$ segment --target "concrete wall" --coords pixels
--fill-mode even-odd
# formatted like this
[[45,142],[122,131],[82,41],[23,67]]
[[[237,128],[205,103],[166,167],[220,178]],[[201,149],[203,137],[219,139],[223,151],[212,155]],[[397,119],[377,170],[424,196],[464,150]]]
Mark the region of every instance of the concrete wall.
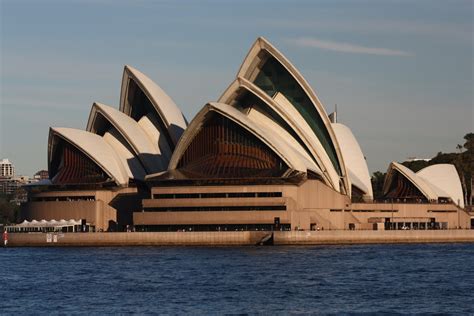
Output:
[[29,202],[23,205],[22,204],[21,216],[21,220],[25,219],[30,221],[34,219],[39,220],[46,219],[44,220],[77,219],[75,220],[84,219],[89,223],[96,226],[96,229],[100,229],[107,230],[109,227],[109,221],[116,221],[116,211],[104,206],[104,201],[43,201],[41,202]]
[[304,212],[306,209],[319,210],[325,210],[336,209],[341,210],[350,208],[350,198],[335,191],[321,182],[316,180],[308,180],[300,186],[296,188],[292,195],[295,199],[297,203],[297,209]]
[[[466,229],[470,228],[470,215],[462,209],[453,204],[415,204],[401,203],[397,204],[385,203],[354,203],[351,207],[353,215],[362,223],[367,223],[370,218],[389,218],[393,221],[403,221],[404,217],[407,222],[414,221],[426,222],[431,218],[435,218],[437,222],[448,222],[448,229],[461,228]],[[367,212],[359,212],[361,211],[369,211]]]
[[209,225],[218,224],[274,224],[274,217],[280,217],[281,224],[286,224],[291,222],[287,212],[283,211],[234,211],[230,212],[214,211],[203,211],[199,212],[144,212],[134,213],[134,225],[177,225],[184,224],[188,225],[211,224]]
[[292,185],[222,185],[220,186],[187,186],[165,187],[153,187],[151,190],[151,194],[184,193],[197,193],[220,192],[224,193],[237,192],[283,192],[290,189],[296,186]]
[[29,234],[25,233],[13,233],[9,234],[9,246],[148,246],[177,245],[182,246],[186,245],[205,246],[246,245],[254,245],[267,235],[269,232],[257,232],[241,231],[239,232],[157,232],[144,233],[140,232],[130,233],[63,233],[56,234],[34,233]]
[[[9,246],[134,246],[222,246],[255,245],[271,232],[261,232],[240,231],[236,232],[168,232],[104,233],[66,233],[62,234],[26,233],[9,233]],[[474,242],[474,230],[414,231],[328,231],[305,231],[273,232],[274,245],[311,245],[334,244],[398,243],[419,243]]]
[[419,230],[401,231],[351,231],[347,230],[331,231],[299,231],[275,232],[274,237],[274,243],[280,245],[305,245],[328,244],[354,244],[377,243],[428,243],[461,242],[474,242],[474,230],[431,230],[423,231]]
[[206,224],[272,224],[275,217],[280,217],[281,224],[291,224],[292,229],[310,230],[312,226],[327,230],[335,230],[348,229],[351,223],[357,230],[372,230],[374,222],[384,222],[386,218],[405,218],[407,222],[429,222],[431,218],[435,218],[437,222],[447,222],[449,229],[460,227],[465,229],[470,227],[469,214],[452,204],[401,204],[379,203],[358,203],[352,204],[349,198],[333,190],[318,180],[308,180],[300,185],[253,185],[231,186],[192,186],[170,187],[152,187],[152,194],[189,193],[269,192],[282,192],[283,198],[225,198],[149,199],[143,200],[143,207],[230,206],[286,205],[286,211],[245,211],[195,212],[142,212],[134,214],[134,224],[139,225]]
[[286,205],[286,211],[231,211],[209,212],[146,212],[134,214],[134,225],[203,224],[272,224],[275,217],[279,217],[282,224],[291,224],[300,228],[310,230],[310,223],[325,222],[329,228],[329,221],[320,216],[314,211],[328,211],[333,208],[346,209],[351,201],[345,196],[331,189],[318,180],[308,180],[300,186],[291,184],[281,185],[252,185],[230,186],[192,186],[170,187],[152,187],[152,194],[193,193],[265,192],[281,192],[283,197],[263,198],[259,197],[251,198],[225,198],[201,199],[197,198],[179,199],[147,199],[143,201],[143,207],[216,206],[251,206],[274,205]]
[[102,229],[102,230],[115,229],[118,217],[125,215],[125,222],[128,214],[130,224],[132,224],[132,212],[141,209],[141,199],[135,199],[133,203],[126,203],[122,199],[118,200],[119,197],[128,196],[133,196],[137,194],[137,188],[114,188],[116,189],[92,190],[76,190],[48,191],[31,194],[30,199],[47,198],[57,198],[68,197],[72,198],[77,197],[91,196],[96,200],[46,201],[32,201],[22,204],[20,214],[20,221],[27,220],[38,220],[85,219],[89,223],[95,226],[97,230]]
[[[168,187],[152,187],[152,194],[186,193],[275,192],[282,192],[282,197],[164,199],[143,199],[143,194],[137,192],[137,188],[127,188],[104,190],[85,190],[55,191],[35,193],[33,197],[94,196],[95,201],[58,201],[28,202],[22,206],[21,218],[30,220],[73,219],[80,219],[84,218],[98,229],[109,230],[110,223],[119,221],[122,227],[128,224],[143,225],[243,224],[273,224],[275,217],[279,217],[282,224],[291,224],[292,229],[310,230],[313,224],[323,230],[335,230],[348,229],[350,224],[354,224],[356,229],[373,230],[373,223],[388,218],[404,218],[408,221],[426,222],[435,217],[437,222],[447,222],[449,228],[470,228],[470,215],[452,204],[401,204],[379,203],[351,203],[347,196],[342,195],[316,180],[308,180],[299,186],[291,184],[280,185],[190,186]],[[243,206],[272,206],[275,205],[286,206],[286,211],[275,210],[253,211],[222,211],[204,212],[200,211],[190,212],[142,212],[144,207]],[[117,228],[123,232],[123,227]]]
[[243,185],[241,186],[191,186],[169,187],[156,187],[152,188],[152,194],[207,193],[235,193],[258,192],[282,192],[283,197],[221,198],[197,198],[175,199],[147,199],[143,200],[143,207],[172,207],[176,208],[183,207],[214,207],[219,206],[223,207],[232,206],[286,206],[287,211],[197,211],[192,212],[188,211],[162,212],[138,212],[133,214],[134,225],[177,225],[184,224],[188,225],[209,224],[274,224],[274,217],[280,217],[280,224],[289,224],[291,221],[291,210],[295,208],[295,202],[290,193],[294,193],[296,186],[292,185]]

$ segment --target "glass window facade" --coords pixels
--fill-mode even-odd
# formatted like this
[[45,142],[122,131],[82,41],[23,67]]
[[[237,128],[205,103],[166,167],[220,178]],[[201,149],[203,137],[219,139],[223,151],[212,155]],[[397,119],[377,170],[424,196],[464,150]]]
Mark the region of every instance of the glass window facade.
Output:
[[109,177],[107,175],[98,165],[72,145],[64,141],[60,140],[53,154],[53,159],[51,163],[51,176],[53,184],[80,184],[103,183],[109,181]]
[[270,56],[263,65],[254,81],[256,85],[272,97],[278,92],[283,94],[303,117],[318,138],[325,150],[339,175],[342,175],[341,168],[337,156],[336,151],[329,134],[320,115],[308,96],[296,80],[274,57]]
[[282,117],[278,114],[269,106],[258,97],[249,91],[245,91],[245,93],[243,93],[236,99],[236,103],[238,107],[244,109],[248,108],[255,107],[267,115],[293,137],[302,147],[308,154],[309,156],[314,158],[312,154],[303,141]]
[[231,120],[218,114],[210,112],[203,126],[194,138],[180,159],[177,169],[190,177],[213,178],[280,177],[288,170],[288,166],[265,144],[254,135],[243,128]]

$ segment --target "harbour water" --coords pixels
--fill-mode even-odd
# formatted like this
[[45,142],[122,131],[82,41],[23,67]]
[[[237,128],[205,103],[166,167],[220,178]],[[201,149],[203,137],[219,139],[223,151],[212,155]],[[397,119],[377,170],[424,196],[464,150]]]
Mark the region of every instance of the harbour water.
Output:
[[100,314],[132,313],[147,314],[225,314],[258,313],[265,314],[362,313],[474,313],[474,244],[402,244],[391,245],[314,246],[308,247],[235,247],[231,248],[177,247],[65,248],[0,248],[0,261],[2,268],[0,275],[0,314],[26,313],[31,314]]

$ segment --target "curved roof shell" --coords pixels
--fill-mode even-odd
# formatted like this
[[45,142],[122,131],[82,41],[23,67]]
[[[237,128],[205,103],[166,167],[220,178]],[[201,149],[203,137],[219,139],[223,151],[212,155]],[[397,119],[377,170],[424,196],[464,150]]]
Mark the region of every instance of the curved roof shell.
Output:
[[436,164],[424,168],[416,173],[417,176],[423,179],[431,185],[435,191],[438,196],[443,197],[449,197],[452,201],[458,205],[463,208],[464,206],[463,192],[461,182],[455,166],[451,164]]
[[94,103],[91,110],[87,126],[87,131],[94,133],[98,133],[98,119],[101,115],[121,134],[145,168],[148,174],[166,170],[168,162],[161,153],[159,146],[151,141],[147,134],[135,120],[114,108],[100,103]]
[[[259,37],[250,50],[241,66],[237,76],[245,78],[252,82],[261,81],[261,87],[267,84],[265,80],[269,81],[268,77],[259,79],[262,72],[260,67],[265,67],[266,61],[271,60],[278,68],[285,69],[289,77],[283,79],[284,84],[298,90],[303,98],[306,98],[311,104],[302,105],[295,101],[297,98],[291,98],[293,101],[290,100],[290,95],[283,91],[279,91],[295,106],[309,124],[313,132],[318,138],[336,170],[341,178],[343,187],[345,188],[346,193],[350,194],[351,187],[339,145],[333,131],[328,117],[321,103],[312,89],[305,79],[289,61],[289,60],[264,38]],[[294,81],[298,87],[296,87],[292,84],[288,85],[288,79]],[[275,94],[271,88],[267,93]]]
[[141,180],[143,181],[145,176],[147,172],[135,154],[134,155],[133,149],[129,146],[125,140],[115,128],[111,128],[110,130],[104,133],[103,138],[113,149],[116,152],[125,168],[130,179]]
[[351,183],[365,193],[364,198],[369,199],[373,199],[373,191],[368,167],[364,156],[360,146],[352,132],[348,127],[340,123],[332,123],[332,127],[339,143],[346,167],[348,171]]
[[453,202],[461,207],[464,207],[463,195],[460,180],[456,170],[454,166],[449,164],[441,164],[429,166],[415,173],[408,168],[396,162],[392,162],[388,169],[383,188],[384,194],[388,191],[393,177],[392,178],[394,172],[398,172],[404,176],[408,180],[430,201],[434,201],[440,198],[450,198]]
[[284,161],[291,169],[303,172],[310,170],[321,176],[321,172],[314,163],[305,158],[286,142],[270,131],[263,129],[241,112],[227,104],[221,103],[207,103],[204,107],[195,117],[182,137],[170,161],[169,170],[176,169],[181,157],[193,140],[205,122],[206,114],[213,112],[217,113],[233,121],[254,135],[259,139]]
[[286,97],[279,95],[277,99],[273,99],[253,83],[243,77],[238,77],[226,90],[219,99],[219,102],[236,106],[240,94],[247,92],[253,95],[259,99],[273,112],[272,114],[279,116],[279,119],[285,122],[290,130],[291,138],[295,139],[300,145],[295,147],[303,155],[311,154],[309,159],[315,162],[315,163],[322,172],[322,177],[328,185],[338,192],[340,190],[339,181],[339,176],[337,173],[318,139],[311,130],[307,123],[302,117],[298,111],[287,101],[287,103],[281,101]]
[[386,194],[391,183],[392,177],[394,172],[398,172],[414,185],[428,200],[437,200],[438,196],[429,184],[423,179],[419,177],[411,170],[403,165],[396,162],[392,162],[389,166],[385,180],[383,190]]
[[101,137],[95,134],[86,131],[70,128],[55,128],[51,127],[48,142],[48,165],[50,169],[52,158],[52,154],[54,150],[53,139],[55,137],[59,137],[72,145],[82,152],[102,169],[117,185],[122,186],[128,185],[129,176],[126,169],[122,162],[121,158],[107,142]]
[[306,161],[310,162],[314,165],[313,169],[319,168],[317,166],[312,160],[312,159],[300,144],[283,128],[279,125],[267,115],[261,109],[255,108],[250,108],[247,113],[246,116],[264,131],[271,131],[280,139],[284,142],[295,151],[302,157],[306,158]]
[[186,121],[182,113],[178,107],[174,102],[159,86],[143,73],[130,66],[126,65],[124,68],[121,91],[120,104],[120,111],[129,114],[132,112],[131,105],[127,102],[130,82],[132,80],[146,96],[153,106],[157,115],[156,119],[160,121],[160,126],[162,123],[165,128],[171,143],[169,147],[174,148],[185,129],[187,125]]

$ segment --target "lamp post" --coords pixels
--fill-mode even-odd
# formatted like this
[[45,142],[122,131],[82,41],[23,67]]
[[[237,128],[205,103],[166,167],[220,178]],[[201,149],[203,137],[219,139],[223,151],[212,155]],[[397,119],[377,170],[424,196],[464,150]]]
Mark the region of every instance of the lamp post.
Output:
[[458,199],[457,211],[458,219],[458,229],[462,228],[460,226],[460,215],[459,210],[460,200]]

